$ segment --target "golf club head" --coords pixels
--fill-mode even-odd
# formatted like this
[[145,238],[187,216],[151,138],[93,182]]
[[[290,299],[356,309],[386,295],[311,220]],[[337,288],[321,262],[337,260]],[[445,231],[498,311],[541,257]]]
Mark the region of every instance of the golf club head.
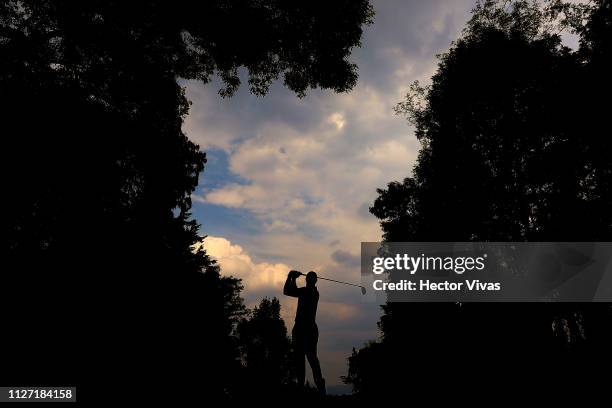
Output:
[[365,295],[366,293],[366,289],[365,287],[361,287],[361,291],[362,295]]

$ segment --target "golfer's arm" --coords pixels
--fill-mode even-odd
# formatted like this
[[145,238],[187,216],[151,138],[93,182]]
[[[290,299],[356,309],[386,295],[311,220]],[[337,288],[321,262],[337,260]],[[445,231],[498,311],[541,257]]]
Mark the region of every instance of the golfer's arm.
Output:
[[287,296],[298,297],[299,295],[298,289],[296,283],[296,279],[288,276],[284,286],[283,293],[283,294]]

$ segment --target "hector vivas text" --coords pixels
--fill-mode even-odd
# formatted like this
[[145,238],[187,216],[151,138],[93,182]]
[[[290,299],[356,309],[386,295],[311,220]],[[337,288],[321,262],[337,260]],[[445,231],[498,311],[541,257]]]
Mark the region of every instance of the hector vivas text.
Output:
[[[471,271],[481,271],[485,269],[487,254],[475,257],[427,256],[423,254],[415,257],[408,254],[398,254],[390,257],[376,257],[372,259],[372,272],[376,275],[380,275],[386,272],[395,271],[412,276],[435,272],[444,273],[455,274],[455,277]],[[502,288],[500,282],[482,282],[477,279],[466,279],[462,281],[448,280],[435,280],[423,278],[417,280],[407,279],[401,279],[388,282],[381,279],[374,280],[373,289],[377,291],[492,291],[498,291]]]

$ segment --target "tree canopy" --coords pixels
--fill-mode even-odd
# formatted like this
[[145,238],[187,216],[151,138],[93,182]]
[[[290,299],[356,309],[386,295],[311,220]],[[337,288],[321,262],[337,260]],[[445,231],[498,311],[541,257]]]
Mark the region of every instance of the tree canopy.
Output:
[[237,334],[243,363],[246,369],[241,386],[241,392],[251,395],[266,394],[271,398],[278,398],[278,394],[294,382],[294,375],[292,369],[292,358],[290,352],[290,342],[287,332],[287,328],[280,314],[281,307],[278,298],[274,297],[272,299],[266,298],[262,299],[259,305],[252,310],[248,317],[242,319],[237,326]]
[[562,45],[558,32],[548,25],[545,10],[530,2],[519,1],[502,7],[493,2],[482,3],[476,9],[463,34],[441,58],[438,70],[427,88],[416,84],[406,100],[397,106],[397,112],[407,114],[422,145],[412,176],[399,183],[392,183],[381,193],[371,211],[379,219],[388,240],[445,241],[601,240],[612,232],[612,219],[605,209],[605,198],[597,179],[593,178],[596,169],[589,149],[591,136],[583,130],[588,123],[575,104],[588,96],[578,78],[585,77],[578,55]]

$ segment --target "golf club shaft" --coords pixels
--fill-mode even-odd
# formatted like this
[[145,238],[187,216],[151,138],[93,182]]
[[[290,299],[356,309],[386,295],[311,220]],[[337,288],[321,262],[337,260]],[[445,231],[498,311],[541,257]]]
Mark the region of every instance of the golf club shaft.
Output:
[[331,279],[318,276],[318,277],[316,278],[321,279],[334,282],[343,284],[358,287],[363,287],[360,285],[354,284],[340,281]]
[[[363,286],[346,282],[339,281],[337,280],[326,278],[319,276],[316,277],[319,279],[320,279],[334,282],[347,285],[363,288]],[[303,277],[304,276],[306,275],[302,273]]]

